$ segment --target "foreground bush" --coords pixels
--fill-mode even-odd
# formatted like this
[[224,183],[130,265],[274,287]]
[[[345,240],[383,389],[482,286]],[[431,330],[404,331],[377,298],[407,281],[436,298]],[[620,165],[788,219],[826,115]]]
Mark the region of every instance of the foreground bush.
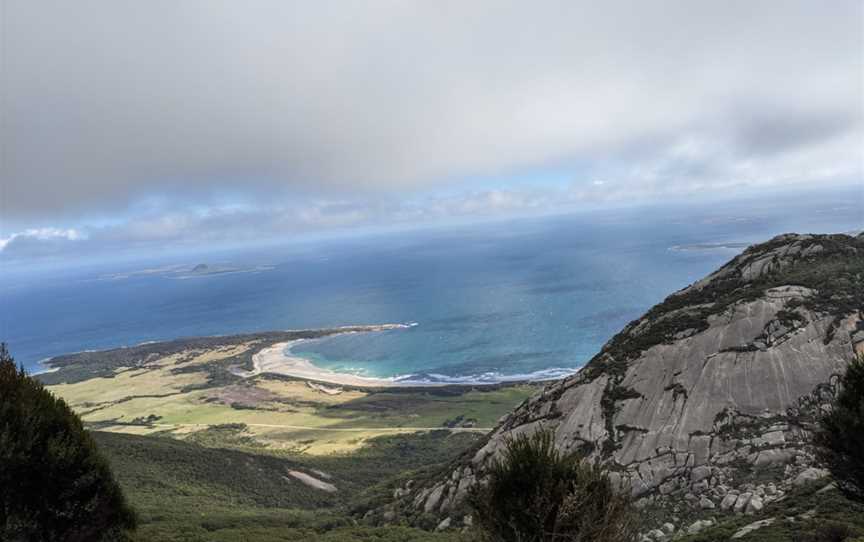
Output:
[[501,459],[493,463],[490,469],[487,483],[477,485],[469,495],[469,503],[474,510],[474,518],[483,535],[489,540],[507,542],[629,542],[637,539],[636,515],[628,497],[617,490],[599,466],[582,460],[577,454],[563,455],[554,448],[554,434],[542,430],[529,437],[521,435],[507,442]]
[[4,344],[0,343],[0,541],[51,541],[78,542],[123,540],[126,532],[135,526],[134,514],[127,504],[104,459],[100,456],[92,439],[84,430],[79,419],[62,400],[57,399],[38,382],[16,367]]
[[850,364],[840,383],[840,389],[829,412],[821,420],[821,426],[815,437],[815,441],[819,448],[819,457],[830,470],[840,489],[848,498],[864,503],[864,358],[860,357]]

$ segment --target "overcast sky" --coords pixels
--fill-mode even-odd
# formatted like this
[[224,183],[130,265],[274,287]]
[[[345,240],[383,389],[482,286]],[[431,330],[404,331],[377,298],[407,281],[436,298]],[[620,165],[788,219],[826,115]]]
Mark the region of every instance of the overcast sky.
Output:
[[133,244],[174,240],[218,241],[285,236],[331,228],[429,221],[685,197],[717,197],[739,192],[861,183],[864,176],[864,2],[856,0],[554,2],[456,1],[289,2],[285,1],[76,1],[2,0],[2,117],[0,179],[0,250],[50,251],[77,243]]

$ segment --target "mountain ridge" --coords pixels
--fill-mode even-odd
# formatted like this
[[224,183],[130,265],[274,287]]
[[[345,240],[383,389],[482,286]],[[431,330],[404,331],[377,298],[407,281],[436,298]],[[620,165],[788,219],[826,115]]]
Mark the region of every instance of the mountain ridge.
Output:
[[389,516],[445,518],[453,526],[466,521],[465,495],[509,437],[545,428],[554,431],[558,449],[578,452],[605,464],[617,480],[629,486],[641,505],[658,507],[661,516],[675,517],[679,523],[727,513],[753,513],[780,499],[797,483],[821,476],[808,440],[821,407],[832,397],[837,376],[855,355],[864,354],[864,236],[785,234],[749,248],[710,275],[673,294],[616,334],[578,374],[550,384],[505,417],[487,439],[464,456],[439,478],[409,484],[395,492],[396,504],[385,512]]

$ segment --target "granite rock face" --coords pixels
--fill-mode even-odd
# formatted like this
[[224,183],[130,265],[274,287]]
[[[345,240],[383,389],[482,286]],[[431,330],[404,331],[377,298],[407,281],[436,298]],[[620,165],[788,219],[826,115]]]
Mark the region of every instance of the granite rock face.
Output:
[[507,416],[482,444],[435,480],[411,488],[396,506],[409,516],[417,510],[430,515],[452,517],[455,526],[465,512],[462,502],[470,486],[483,478],[485,467],[497,456],[508,438],[545,429],[553,430],[559,450],[577,451],[602,462],[637,499],[684,514],[756,513],[769,503],[782,497],[795,480],[819,474],[808,438],[821,409],[833,396],[836,380],[853,357],[864,352],[864,237],[785,235],[750,248],[710,276],[674,294],[619,333],[576,375],[550,384]]

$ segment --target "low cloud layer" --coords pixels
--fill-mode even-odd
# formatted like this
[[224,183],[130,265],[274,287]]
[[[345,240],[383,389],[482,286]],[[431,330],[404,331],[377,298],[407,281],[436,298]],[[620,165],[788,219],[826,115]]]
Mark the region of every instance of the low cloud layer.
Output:
[[[680,213],[692,213],[690,218],[714,223],[735,224],[742,220],[765,220],[767,215],[797,217],[830,216],[839,224],[859,225],[864,204],[864,187],[856,185],[823,189],[741,192],[743,185],[727,184],[709,201],[694,202],[692,196],[701,189],[694,185],[689,193],[683,193],[685,186],[653,186],[636,190],[632,185],[596,180],[586,186],[581,183],[560,187],[530,187],[473,191],[444,196],[438,195],[415,199],[370,197],[337,200],[315,199],[291,203],[193,207],[180,205],[168,210],[155,205],[123,220],[77,228],[32,228],[0,238],[0,262],[26,263],[36,259],[60,260],[93,256],[117,256],[178,250],[245,247],[274,242],[286,243],[308,235],[342,235],[360,230],[399,231],[437,224],[517,217],[534,217],[583,211],[602,211],[594,215],[600,220],[618,220],[633,213],[648,215],[663,213],[670,221],[680,220]],[[668,206],[631,205],[659,194]],[[726,199],[731,193],[739,197]]]
[[[514,205],[512,192],[473,190],[466,179],[506,177],[551,169],[572,172],[573,182],[589,189],[597,179],[609,180],[633,194],[721,190],[731,185],[814,184],[861,179],[864,12],[860,1],[601,2],[253,2],[185,1],[47,3],[11,0],[4,3],[2,134],[2,215],[30,223],[52,217],[109,214],[155,194],[181,194],[188,199],[211,200],[228,191],[299,195],[355,205],[373,199],[464,187],[466,209],[481,193],[491,200],[478,207]],[[170,230],[172,211],[162,210],[163,229]],[[310,215],[325,212],[312,205],[302,211]]]

